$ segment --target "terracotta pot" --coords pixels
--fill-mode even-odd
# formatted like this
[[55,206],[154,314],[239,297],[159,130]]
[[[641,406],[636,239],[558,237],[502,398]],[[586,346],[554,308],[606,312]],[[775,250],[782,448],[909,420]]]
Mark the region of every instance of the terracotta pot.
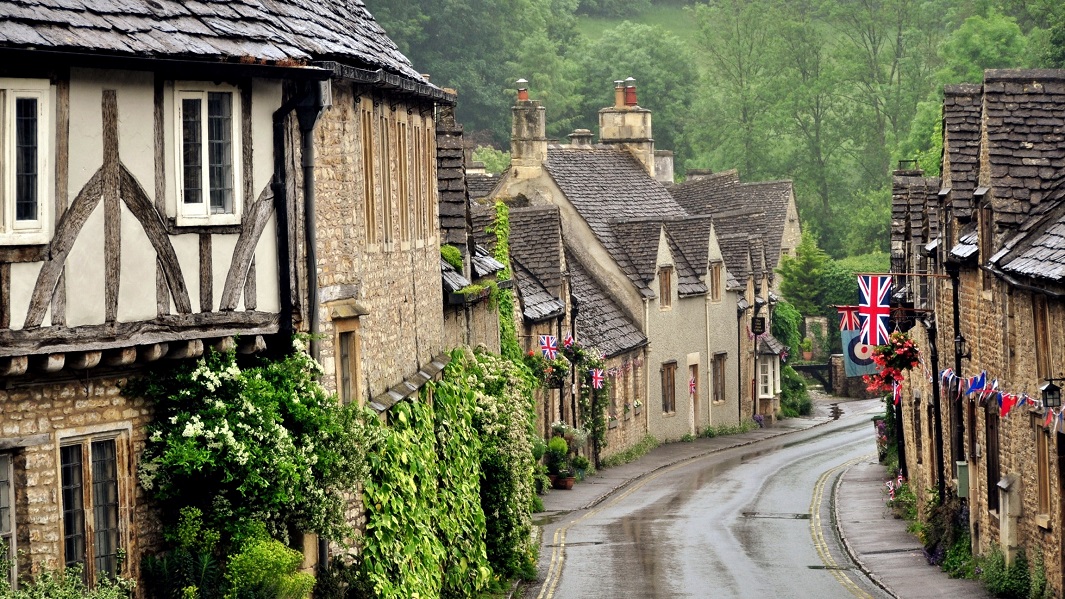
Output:
[[571,490],[575,482],[576,478],[572,476],[565,477],[557,476],[553,481],[553,488],[561,490]]

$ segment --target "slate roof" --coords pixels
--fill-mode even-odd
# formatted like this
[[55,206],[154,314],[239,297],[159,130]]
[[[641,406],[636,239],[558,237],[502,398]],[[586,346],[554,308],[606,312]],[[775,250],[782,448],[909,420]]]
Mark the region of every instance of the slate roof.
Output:
[[894,241],[923,243],[938,236],[938,222],[934,208],[938,205],[941,182],[938,177],[923,177],[922,170],[898,170],[893,174],[891,239]]
[[[611,147],[601,145],[582,147],[550,145],[545,166],[547,172],[586,222],[614,260],[634,282],[645,296],[650,292],[641,273],[646,273],[646,266],[637,267],[630,262],[626,249],[618,239],[612,222],[628,222],[648,217],[659,219],[687,215],[685,211],[662,185],[649,176],[640,163],[628,153]],[[646,265],[647,247],[635,248],[639,264]]]
[[943,184],[950,187],[950,200],[955,216],[969,219],[972,209],[972,193],[976,187],[979,167],[979,153],[981,121],[982,86],[974,84],[945,85],[943,111],[945,172]]
[[771,335],[771,334],[767,332],[757,337],[757,346],[756,350],[759,355],[780,355],[785,348],[784,344]]
[[523,265],[515,259],[514,264],[514,275],[520,295],[522,312],[525,319],[532,322],[538,322],[554,318],[564,314],[565,310],[564,302],[545,288],[535,276]]
[[950,254],[956,258],[964,260],[976,254],[978,250],[978,233],[976,230],[975,225],[970,223],[960,232],[958,242],[955,246],[951,248]]
[[490,194],[500,179],[500,175],[484,174],[466,174],[466,181],[471,200],[475,200],[486,197]]
[[738,171],[733,169],[692,180],[688,180],[670,187],[669,191],[684,208],[691,214],[711,214],[716,210],[722,209],[731,203],[730,198],[733,188],[740,185]]
[[609,358],[647,345],[647,339],[612,299],[609,295],[603,292],[589,275],[586,268],[571,253],[566,252],[567,264],[571,277],[571,289],[578,306],[576,321],[576,336],[584,345],[597,348]]
[[1065,282],[1065,172],[1057,180],[1057,184],[1048,198],[1042,205],[1054,208],[1031,218],[1022,226],[1019,233],[991,258],[990,262],[1002,271],[1012,275],[1060,283]]
[[989,70],[985,72],[983,101],[992,195],[994,203],[996,224],[1017,227],[1027,220],[1029,216],[1054,190],[1061,173],[1065,170],[1065,145],[1062,134],[1065,129],[1065,70]]
[[489,275],[493,275],[503,270],[506,267],[502,263],[495,259],[488,250],[480,245],[476,245],[474,254],[471,258],[471,262],[474,278],[481,278]]
[[441,259],[440,264],[443,288],[446,294],[453,293],[470,285],[470,281],[467,279],[449,263]]
[[540,207],[512,208],[509,212],[511,229],[510,236],[510,247],[511,257],[518,261],[534,275],[546,289],[558,297],[562,287],[562,245],[560,212],[556,206]]
[[11,48],[98,53],[108,55],[224,61],[286,61],[333,60],[363,68],[380,69],[423,84],[423,78],[372,17],[361,0],[186,0],[5,0],[0,3],[0,46]]

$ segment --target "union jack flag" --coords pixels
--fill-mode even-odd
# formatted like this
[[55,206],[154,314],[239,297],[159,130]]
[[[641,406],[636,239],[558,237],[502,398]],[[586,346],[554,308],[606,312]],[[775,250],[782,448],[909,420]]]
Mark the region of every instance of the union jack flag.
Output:
[[569,348],[573,346],[574,340],[573,336],[571,334],[567,333],[563,340],[563,348]]
[[902,387],[897,381],[893,381],[893,404],[897,406],[900,402],[902,395]]
[[888,327],[890,315],[891,275],[858,275],[859,291],[859,315],[861,319],[860,341],[868,345],[877,346],[887,344],[889,337]]
[[840,330],[845,331],[858,330],[862,326],[858,314],[859,306],[836,306],[837,310],[840,314],[841,319],[840,324]]
[[696,394],[697,386],[696,378],[693,375],[689,380],[689,393],[692,397]]
[[591,369],[592,385],[594,389],[599,389],[603,388],[604,380],[604,374],[602,369]]
[[556,337],[552,335],[539,335],[539,341],[543,356],[549,360],[555,360],[558,351]]

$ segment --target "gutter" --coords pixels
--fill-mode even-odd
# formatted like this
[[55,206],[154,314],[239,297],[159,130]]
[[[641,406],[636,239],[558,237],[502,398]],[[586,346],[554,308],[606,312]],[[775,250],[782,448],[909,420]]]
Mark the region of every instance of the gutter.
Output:
[[1065,299],[1065,293],[1057,292],[1051,290],[1020,282],[1015,278],[996,268],[983,266],[979,267],[991,273],[1005,281],[1010,285],[1030,292],[1043,294],[1058,300]]
[[457,95],[446,91],[434,85],[403,76],[387,72],[383,69],[372,70],[362,69],[332,61],[313,62],[316,67],[329,71],[334,78],[348,80],[358,84],[406,94],[440,104],[449,105],[455,105],[457,101]]

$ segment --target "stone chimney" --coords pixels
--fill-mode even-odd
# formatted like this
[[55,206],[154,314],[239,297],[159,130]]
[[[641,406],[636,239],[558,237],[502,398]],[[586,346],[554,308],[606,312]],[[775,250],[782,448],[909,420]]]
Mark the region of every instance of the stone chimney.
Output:
[[623,81],[615,81],[615,104],[611,107],[599,110],[600,143],[626,148],[643,165],[650,176],[655,177],[656,170],[654,145],[651,122],[651,111],[638,106],[635,79],[630,77]]
[[674,155],[672,151],[668,150],[654,150],[655,176],[658,181],[666,184],[670,184],[674,183]]
[[715,173],[710,169],[688,169],[685,181],[697,181],[707,179]]
[[527,179],[539,176],[547,157],[547,146],[545,108],[537,101],[529,100],[527,81],[520,78],[517,82],[517,102],[512,108],[511,173],[517,179]]
[[592,146],[592,139],[593,135],[590,130],[581,128],[583,129],[576,129],[569,135],[570,143],[573,147],[582,147],[586,148]]

